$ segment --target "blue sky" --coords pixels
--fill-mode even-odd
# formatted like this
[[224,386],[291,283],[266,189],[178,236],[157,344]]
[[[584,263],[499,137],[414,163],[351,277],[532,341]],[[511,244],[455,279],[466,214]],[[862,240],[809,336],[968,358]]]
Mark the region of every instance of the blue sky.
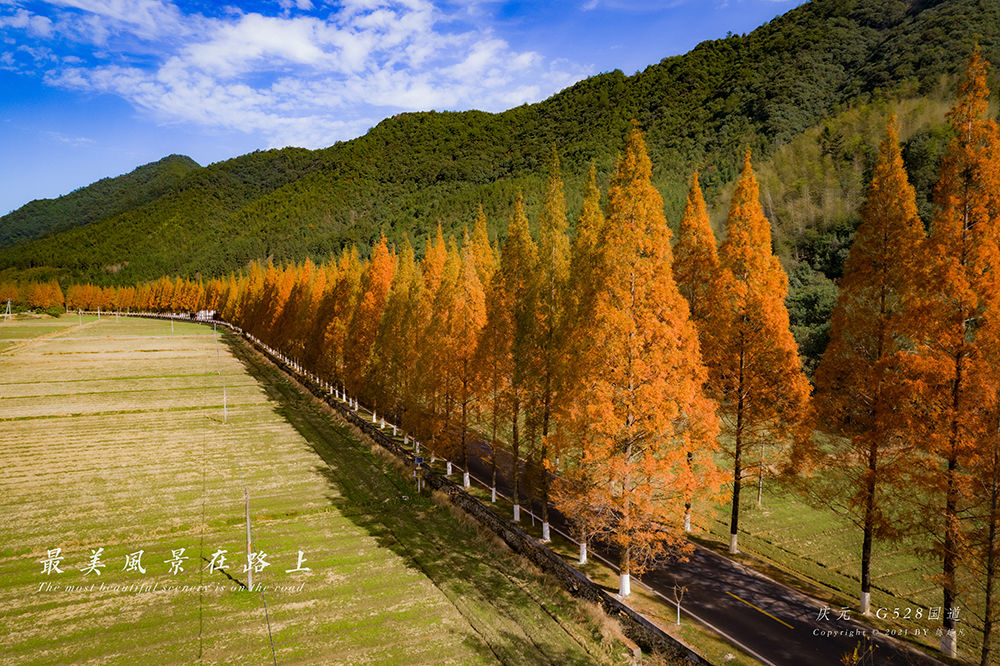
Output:
[[548,2],[489,0],[274,0],[226,4],[207,1],[153,0],[0,0],[0,215],[36,198],[57,196],[107,176],[115,176],[172,153],[187,154],[203,165],[260,149],[290,145],[317,148],[360,135],[383,118],[403,111],[481,109],[494,112],[544,98],[589,75],[620,68],[628,75],[673,54],[684,53],[703,40],[749,31],[804,0],[559,0]]

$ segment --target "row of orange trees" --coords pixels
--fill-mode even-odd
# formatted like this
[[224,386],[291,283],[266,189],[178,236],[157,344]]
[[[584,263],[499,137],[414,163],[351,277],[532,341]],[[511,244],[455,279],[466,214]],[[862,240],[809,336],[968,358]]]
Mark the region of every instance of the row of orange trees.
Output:
[[[206,285],[200,281],[192,281],[179,278],[172,279],[164,277],[156,281],[135,287],[96,286],[91,284],[71,284],[64,293],[57,280],[44,281],[0,282],[0,305],[10,300],[13,306],[22,309],[49,310],[67,308],[71,310],[168,311],[180,312],[197,310],[212,295],[206,293]],[[218,280],[207,286],[219,285]]]
[[57,280],[45,281],[30,281],[18,282],[12,281],[0,283],[0,307],[5,307],[8,302],[16,309],[30,309],[45,310],[62,309],[64,302],[64,294]]
[[[894,127],[890,123],[862,212],[862,221],[850,252],[832,322],[831,341],[816,372],[815,398],[822,425],[838,435],[817,457],[827,466],[826,484],[813,490],[845,508],[863,532],[861,584],[863,610],[868,611],[873,540],[900,538],[900,525],[921,523],[933,541],[942,566],[938,580],[943,588],[943,652],[954,657],[956,650],[957,599],[964,579],[984,594],[981,614],[984,630],[981,664],[990,663],[996,569],[998,561],[997,529],[1000,524],[1000,131],[988,113],[987,64],[977,51],[972,56],[955,105],[948,114],[952,132],[935,191],[935,215],[927,232],[917,215],[914,192],[907,179]],[[907,521],[907,513],[920,517]]]
[[[776,459],[794,434],[808,433],[808,382],[801,368],[784,304],[788,281],[771,249],[769,225],[761,209],[749,156],[727,220],[727,239],[717,253],[696,178],[675,254],[641,132],[633,127],[610,183],[604,208],[593,169],[571,241],[558,156],[553,148],[542,209],[533,235],[521,201],[517,201],[502,245],[492,245],[481,209],[463,239],[445,239],[439,228],[419,260],[408,243],[393,249],[382,237],[364,262],[353,248],[327,264],[253,265],[243,274],[205,283],[163,280],[136,288],[136,293],[161,294],[152,309],[182,309],[175,294],[196,291],[204,295],[196,307],[208,308],[399,422],[435,452],[468,467],[473,426],[497,449],[502,441],[515,459],[526,458],[551,474],[536,474],[531,491],[541,507],[546,538],[551,502],[574,520],[583,537],[613,543],[621,553],[621,592],[629,593],[630,576],[663,554],[687,547],[682,530],[697,499],[719,500],[727,477],[721,467],[720,440],[731,455],[734,507],[747,469],[763,466],[763,457],[747,465],[745,448],[769,438],[767,457]],[[720,306],[711,312],[726,319],[711,348],[698,335],[709,327],[700,313],[709,301]],[[509,470],[517,518],[525,490],[521,466]],[[736,436],[720,439],[720,415]],[[738,511],[732,512],[732,533],[738,533]],[[498,462],[494,454],[491,467],[495,487]]]
[[[852,517],[862,534],[861,609],[869,611],[873,542],[902,537],[906,525],[922,524],[936,543],[943,597],[943,650],[956,653],[957,597],[966,584],[982,596],[983,664],[989,663],[1000,513],[1000,140],[987,111],[986,63],[975,53],[949,117],[953,132],[935,193],[937,211],[928,232],[919,220],[892,121],[882,145],[833,316],[830,345],[816,373],[815,396],[803,372],[786,311],[787,278],[774,253],[749,155],[733,196],[721,244],[714,237],[696,175],[674,245],[641,134],[632,128],[602,206],[592,169],[580,215],[570,238],[558,157],[553,149],[542,209],[534,236],[519,200],[500,248],[491,244],[482,210],[462,239],[429,238],[421,259],[407,242],[394,249],[382,238],[363,261],[355,248],[324,265],[252,265],[246,273],[204,283],[162,278],[154,283],[100,294],[140,309],[180,310],[211,309],[402,424],[436,453],[468,464],[470,431],[549,472],[533,479],[531,491],[541,505],[546,538],[550,501],[573,520],[582,537],[613,543],[620,554],[622,595],[629,592],[630,576],[664,553],[684,549],[693,505],[730,494],[731,550],[736,553],[741,489],[752,478],[761,490],[766,472],[792,471],[808,479],[808,490]],[[516,517],[525,492],[520,467],[510,469]]]

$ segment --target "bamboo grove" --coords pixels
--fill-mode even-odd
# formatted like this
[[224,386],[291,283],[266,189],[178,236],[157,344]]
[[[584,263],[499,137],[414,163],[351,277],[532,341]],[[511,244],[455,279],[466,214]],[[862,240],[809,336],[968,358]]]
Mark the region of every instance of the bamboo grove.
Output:
[[[758,503],[767,475],[795,478],[813,498],[849,516],[861,534],[860,610],[869,613],[873,542],[897,540],[922,528],[934,542],[943,597],[942,651],[955,655],[957,605],[964,594],[981,599],[982,664],[990,664],[1000,526],[1000,132],[988,115],[987,62],[975,51],[948,117],[953,131],[935,191],[935,217],[925,230],[904,168],[894,118],[888,124],[833,313],[831,340],[810,386],[791,334],[787,309],[788,279],[772,249],[770,225],[763,213],[749,153],[730,205],[721,243],[716,240],[695,173],[675,241],[667,223],[640,129],[634,124],[603,198],[592,167],[581,212],[570,235],[558,154],[552,149],[541,216],[532,222],[517,200],[503,241],[493,244],[481,207],[462,238],[444,238],[439,227],[420,258],[407,240],[393,248],[382,237],[363,260],[355,247],[324,264],[253,264],[242,274],[204,281],[165,278],[126,289],[74,285],[66,291],[66,307],[171,311],[211,310],[393,419],[433,452],[468,469],[472,437],[489,443],[494,491],[499,470],[511,480],[516,521],[523,501],[537,502],[547,540],[550,504],[570,518],[582,538],[612,545],[620,558],[620,594],[629,594],[631,577],[665,554],[685,551],[694,507],[729,502],[732,552],[738,552],[740,497],[746,483],[756,484]],[[496,451],[502,449],[533,464],[500,470]]]

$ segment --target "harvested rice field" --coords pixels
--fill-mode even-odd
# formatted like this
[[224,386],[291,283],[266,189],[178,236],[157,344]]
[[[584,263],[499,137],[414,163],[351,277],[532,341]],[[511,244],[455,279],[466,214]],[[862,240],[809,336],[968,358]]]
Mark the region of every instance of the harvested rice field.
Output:
[[[13,664],[58,663],[417,663],[624,663],[632,656],[598,612],[584,606],[444,506],[417,494],[407,477],[376,454],[331,412],[235,337],[201,324],[120,318],[79,318],[74,315],[54,320],[0,322],[0,564],[0,661]],[[246,496],[252,536],[248,566]]]

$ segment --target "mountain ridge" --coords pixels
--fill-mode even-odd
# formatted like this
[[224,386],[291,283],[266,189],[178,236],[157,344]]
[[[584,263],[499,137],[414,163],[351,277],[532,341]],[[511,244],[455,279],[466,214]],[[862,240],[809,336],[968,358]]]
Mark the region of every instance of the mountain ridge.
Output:
[[0,218],[0,248],[23,243],[33,239],[83,225],[136,208],[170,191],[190,172],[202,166],[186,155],[171,154],[156,161],[139,166],[125,174],[103,178],[58,197],[33,200]]
[[[406,233],[417,246],[438,221],[453,234],[470,222],[478,202],[485,206],[493,235],[500,233],[517,192],[523,190],[530,214],[538,204],[545,153],[555,144],[562,158],[571,210],[579,205],[581,176],[592,161],[605,183],[630,120],[636,118],[645,131],[668,217],[676,224],[690,173],[699,168],[707,197],[717,200],[732,179],[747,146],[761,161],[816,124],[844,109],[904,89],[918,95],[939,86],[942,77],[954,74],[975,41],[981,43],[988,58],[1000,61],[1000,3],[990,0],[812,0],[745,34],[703,42],[686,54],[668,57],[628,77],[618,70],[585,79],[543,101],[494,114],[477,111],[405,113],[384,119],[362,137],[313,151],[298,148],[258,151],[191,171],[168,192],[141,205],[0,250],[0,277],[31,275],[124,284],[163,275],[222,275],[255,260],[298,261],[308,255],[321,259],[353,242],[365,248],[381,232],[397,242]],[[7,216],[0,218],[0,234],[7,228]]]

